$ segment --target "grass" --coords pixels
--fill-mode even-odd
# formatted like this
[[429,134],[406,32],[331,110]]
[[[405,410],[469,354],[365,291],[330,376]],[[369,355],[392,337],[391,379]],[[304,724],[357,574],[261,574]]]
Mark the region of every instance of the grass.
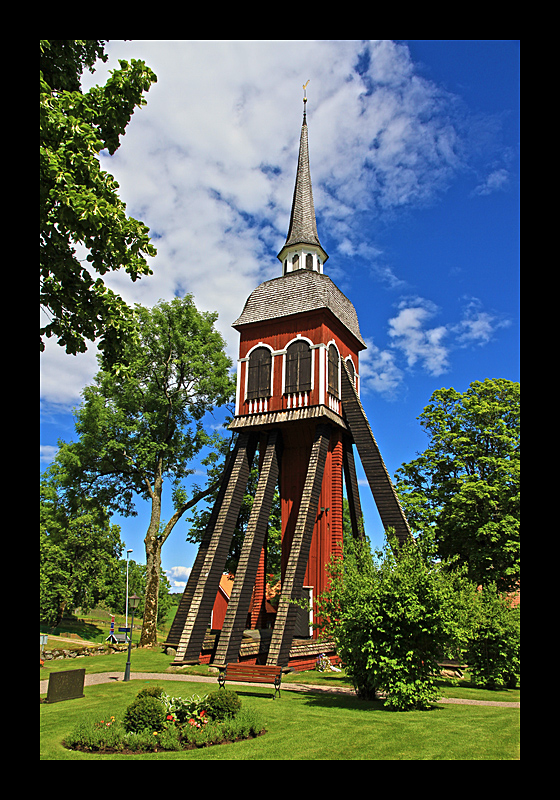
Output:
[[[122,718],[125,708],[145,685],[163,685],[169,694],[180,696],[203,694],[216,688],[215,678],[206,683],[165,682],[160,679],[112,683],[86,687],[84,698],[41,706],[41,760],[310,760],[514,760],[519,758],[519,709],[498,707],[440,704],[430,711],[401,713],[386,711],[380,702],[360,701],[351,696],[304,694],[283,690],[280,699],[273,700],[270,687],[234,687],[244,705],[256,707],[265,718],[267,733],[256,739],[187,752],[122,755],[85,754],[66,750],[61,742],[83,716],[91,714],[98,720],[113,715]],[[317,682],[317,674],[307,675],[309,682]],[[97,657],[80,662],[95,661]]]
[[[44,667],[40,669],[40,680],[47,680],[50,672],[81,668],[85,668],[87,674],[113,672],[117,675],[124,672],[127,659],[127,652],[121,652],[81,658],[46,661]],[[471,683],[467,675],[463,680],[442,679],[437,682],[443,696],[450,698],[515,702],[520,702],[520,688],[491,691],[482,689]],[[133,649],[131,655],[131,672],[150,672],[165,673],[171,662],[171,658],[158,649]],[[343,686],[352,687],[352,683],[343,671],[339,673],[311,671],[289,673],[283,679],[284,683],[304,683],[322,686]],[[215,682],[216,678],[209,671],[207,665],[185,667],[180,671],[186,674],[209,676],[209,680]]]

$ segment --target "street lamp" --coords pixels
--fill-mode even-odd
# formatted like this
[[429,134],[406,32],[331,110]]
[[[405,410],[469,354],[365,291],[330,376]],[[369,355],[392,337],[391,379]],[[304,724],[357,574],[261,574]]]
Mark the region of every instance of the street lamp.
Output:
[[129,580],[129,563],[128,559],[130,554],[134,551],[131,549],[127,549],[126,554],[127,555],[126,562],[126,596],[125,619],[125,627],[128,627],[128,602]]
[[130,662],[131,656],[132,636],[132,632],[134,619],[134,615],[135,611],[138,607],[140,601],[140,597],[135,594],[128,598],[130,602],[130,606],[132,611],[132,616],[129,639],[128,655],[128,659],[126,664],[124,677],[123,680],[126,681],[130,681]]

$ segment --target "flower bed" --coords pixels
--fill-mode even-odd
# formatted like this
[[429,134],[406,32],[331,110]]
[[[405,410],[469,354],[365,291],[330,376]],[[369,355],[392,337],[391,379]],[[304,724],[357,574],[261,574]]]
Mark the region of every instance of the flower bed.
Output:
[[264,733],[263,723],[255,709],[241,708],[241,702],[234,692],[227,690],[218,690],[202,697],[196,695],[186,698],[169,696],[159,686],[141,690],[133,702],[128,706],[121,722],[112,715],[101,720],[90,718],[83,720],[66,738],[62,744],[69,749],[86,752],[129,753],[185,750],[233,742],[255,737]]

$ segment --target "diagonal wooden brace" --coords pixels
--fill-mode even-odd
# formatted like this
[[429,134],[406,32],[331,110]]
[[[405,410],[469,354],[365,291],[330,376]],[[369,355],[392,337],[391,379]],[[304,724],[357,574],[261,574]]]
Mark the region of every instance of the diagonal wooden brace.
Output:
[[235,462],[239,448],[239,437],[233,449],[226,461],[220,481],[220,486],[217,497],[212,510],[208,524],[204,533],[189,577],[166,641],[166,644],[177,648],[183,633],[195,590],[198,584],[218,516],[221,509],[233,466]]
[[385,530],[390,527],[394,528],[398,540],[401,544],[412,536],[408,523],[385,465],[363,408],[344,361],[342,361],[341,379],[343,413],[355,443],[371,490]]
[[267,659],[267,665],[287,666],[299,608],[290,601],[301,599],[304,579],[318,507],[330,436],[330,426],[318,424],[311,453],[299,511],[286,570],[282,586],[282,590]]
[[274,429],[269,435],[260,475],[242,548],[233,586],[215,656],[212,663],[216,665],[224,665],[230,662],[237,661],[259,563],[260,556],[265,539],[269,517],[279,473],[279,462],[281,446],[281,433]]
[[363,517],[360,500],[354,458],[352,441],[349,436],[345,436],[343,442],[343,468],[345,479],[353,538],[363,540],[365,536],[363,521]]
[[207,627],[218,590],[220,578],[224,571],[228,553],[249,476],[258,438],[256,434],[240,434],[237,451],[217,515],[211,514],[215,521],[208,533],[208,545],[195,586],[174,662],[175,666],[181,663],[198,661]]

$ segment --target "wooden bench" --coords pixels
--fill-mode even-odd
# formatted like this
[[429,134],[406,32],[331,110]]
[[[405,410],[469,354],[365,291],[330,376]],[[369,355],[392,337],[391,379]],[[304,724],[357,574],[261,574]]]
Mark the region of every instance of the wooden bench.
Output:
[[278,666],[265,666],[236,663],[227,663],[225,667],[220,667],[220,673],[218,677],[220,688],[224,688],[226,681],[273,684],[275,689],[274,700],[277,694],[280,695],[280,690],[282,671],[282,667]]

